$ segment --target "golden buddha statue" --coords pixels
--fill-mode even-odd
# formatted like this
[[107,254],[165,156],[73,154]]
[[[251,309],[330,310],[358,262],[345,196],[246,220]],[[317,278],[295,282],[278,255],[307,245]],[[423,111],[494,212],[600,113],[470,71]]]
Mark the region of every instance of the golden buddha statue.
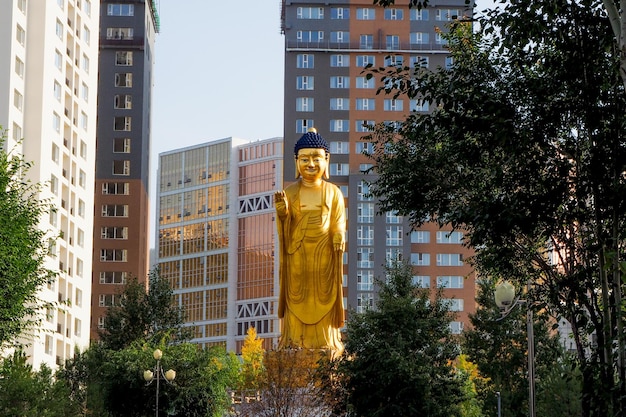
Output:
[[279,347],[298,347],[329,350],[334,357],[343,352],[340,330],[344,322],[344,311],[342,285],[346,222],[344,197],[337,186],[327,181],[330,154],[327,142],[314,130],[310,130],[298,140],[294,149],[297,181],[274,195],[279,242],[279,277],[280,287],[278,315],[282,320],[282,332]]

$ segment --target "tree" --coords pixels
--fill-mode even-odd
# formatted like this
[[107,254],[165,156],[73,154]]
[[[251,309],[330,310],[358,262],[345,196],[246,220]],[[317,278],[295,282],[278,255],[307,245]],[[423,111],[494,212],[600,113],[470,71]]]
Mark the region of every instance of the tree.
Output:
[[[475,313],[470,315],[471,327],[463,333],[463,350],[469,359],[476,364],[481,375],[489,379],[489,383],[479,386],[478,395],[483,404],[483,412],[487,415],[496,409],[496,392],[500,392],[502,409],[502,414],[511,417],[527,417],[529,391],[527,358],[528,342],[525,307],[516,307],[503,319],[496,307],[494,297],[495,281],[483,278],[479,285],[477,303],[479,307]],[[543,413],[537,415],[561,416],[576,415],[563,413],[567,408],[560,402],[545,401],[538,393],[548,392],[547,376],[566,359],[560,346],[559,334],[552,334],[551,320],[544,310],[534,315],[535,369],[537,384],[536,404],[541,399]],[[580,392],[573,391],[571,395],[580,397]],[[565,395],[562,391],[553,395]]]
[[456,362],[455,369],[464,382],[462,388],[464,401],[460,404],[462,417],[481,417],[490,413],[483,414],[482,402],[478,395],[478,391],[483,389],[489,383],[489,379],[482,376],[479,371],[478,366],[468,360],[467,355],[461,353]]
[[55,379],[51,370],[44,363],[38,371],[34,371],[27,362],[27,358],[24,352],[18,349],[12,356],[0,360],[0,415],[5,416],[36,417],[77,417],[82,415],[82,407],[80,402],[76,401],[69,395],[70,390],[63,380]]
[[265,352],[263,348],[263,340],[257,337],[257,333],[254,327],[252,326],[248,328],[247,334],[241,350],[242,364],[241,390],[258,390],[260,379],[263,371],[263,359]]
[[530,279],[531,291],[526,295],[534,310],[545,309],[552,317],[564,317],[571,323],[583,382],[583,416],[614,416],[626,408],[626,368],[623,320],[623,267],[626,214],[626,142],[624,134],[626,99],[610,24],[600,0],[556,1],[519,0],[490,11],[480,21],[481,33],[474,33],[464,21],[452,22],[447,42],[455,64],[449,69],[375,69],[370,75],[381,78],[382,92],[427,101],[433,110],[428,114],[411,114],[398,130],[379,127],[371,136],[378,151],[372,156],[379,178],[371,189],[381,203],[381,211],[395,210],[419,224],[428,218],[465,229],[468,243],[477,249],[475,263],[481,275],[513,280],[522,288]]
[[184,321],[183,310],[172,303],[172,296],[173,292],[167,280],[161,278],[158,267],[150,271],[147,291],[145,283],[139,282],[137,278],[131,278],[126,284],[121,294],[121,301],[119,305],[112,306],[107,312],[104,329],[99,330],[100,339],[106,348],[117,350],[130,346],[132,342],[145,339],[157,344],[164,336],[173,337],[181,341],[189,339],[189,331],[183,327]]
[[461,385],[463,381],[454,374],[453,362],[459,353],[457,341],[450,335],[449,324],[452,318],[447,306],[440,297],[439,292],[431,301],[429,290],[417,288],[412,284],[412,271],[410,265],[397,265],[388,271],[388,281],[378,283],[380,288],[378,301],[375,308],[360,314],[352,313],[347,325],[346,353],[338,363],[338,378],[346,383],[348,407],[358,416],[384,416],[388,417],[414,415],[441,417],[460,416],[459,404],[463,401]]
[[48,240],[54,242],[54,237],[40,227],[40,220],[53,209],[49,201],[40,200],[41,185],[30,181],[27,174],[32,165],[20,155],[9,153],[6,149],[6,132],[0,125],[0,188],[3,192],[0,197],[0,259],[0,348],[4,345],[15,342],[15,338],[37,328],[42,319],[41,311],[46,305],[38,296],[38,291],[47,283],[54,279],[57,273],[45,267],[48,254]]
[[319,392],[319,383],[317,370],[319,361],[323,361],[327,353],[319,350],[288,347],[270,351],[265,354],[263,370],[259,377],[259,383],[258,396],[244,397],[237,407],[238,416],[247,417],[325,417],[330,416],[330,410]]

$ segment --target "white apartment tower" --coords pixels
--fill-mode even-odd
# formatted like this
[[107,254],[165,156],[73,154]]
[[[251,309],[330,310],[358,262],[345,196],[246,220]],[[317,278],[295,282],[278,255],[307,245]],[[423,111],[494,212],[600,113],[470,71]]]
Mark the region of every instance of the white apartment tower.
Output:
[[[0,76],[0,125],[9,130],[7,147],[21,153],[34,164],[29,173],[31,180],[45,184],[42,197],[51,199],[58,210],[41,219],[41,227],[60,237],[51,251],[48,268],[60,271],[56,281],[41,290],[40,298],[50,301],[59,301],[62,307],[46,313],[43,329],[27,340],[29,358],[35,369],[44,363],[54,368],[73,356],[76,348],[83,350],[89,343],[90,302],[92,258],[92,241],[97,91],[99,0],[0,0]],[[15,146],[22,139],[21,146]]]

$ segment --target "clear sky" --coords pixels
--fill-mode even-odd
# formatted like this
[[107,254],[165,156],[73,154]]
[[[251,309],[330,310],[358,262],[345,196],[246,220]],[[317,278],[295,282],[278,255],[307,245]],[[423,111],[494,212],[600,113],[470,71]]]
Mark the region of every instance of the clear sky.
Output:
[[283,135],[283,107],[284,39],[280,32],[280,0],[246,0],[235,2],[223,0],[158,0],[161,28],[156,40],[152,113],[152,171],[156,170],[158,163],[157,155],[162,152],[232,136],[248,139],[264,139]]

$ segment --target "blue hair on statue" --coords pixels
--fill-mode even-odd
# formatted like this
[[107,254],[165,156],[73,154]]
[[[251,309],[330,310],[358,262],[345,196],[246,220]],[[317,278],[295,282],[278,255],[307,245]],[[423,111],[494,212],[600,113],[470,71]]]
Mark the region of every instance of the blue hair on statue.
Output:
[[297,156],[299,150],[307,148],[318,149],[324,149],[328,154],[329,150],[329,146],[326,140],[320,135],[316,132],[309,131],[302,136],[296,143],[294,149],[294,154]]

